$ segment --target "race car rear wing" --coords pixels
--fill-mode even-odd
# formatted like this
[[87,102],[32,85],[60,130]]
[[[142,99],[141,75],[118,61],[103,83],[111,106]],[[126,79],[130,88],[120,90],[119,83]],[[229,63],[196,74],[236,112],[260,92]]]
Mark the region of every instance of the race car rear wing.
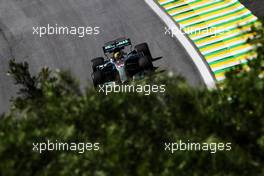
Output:
[[130,46],[131,45],[131,41],[128,37],[127,39],[118,39],[114,41],[110,42],[107,43],[103,48],[103,50],[105,54],[107,53],[111,53],[116,49],[123,49],[127,46]]

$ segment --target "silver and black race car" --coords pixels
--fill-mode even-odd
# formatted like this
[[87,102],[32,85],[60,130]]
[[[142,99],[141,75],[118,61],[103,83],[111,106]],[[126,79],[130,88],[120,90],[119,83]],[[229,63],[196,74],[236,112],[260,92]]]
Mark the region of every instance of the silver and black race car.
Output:
[[[147,43],[142,43],[137,45],[133,48],[130,39],[126,38],[120,38],[113,41],[108,42],[103,46],[103,50],[106,58],[100,57],[95,58],[91,60],[93,73],[92,74],[92,78],[94,86],[96,87],[99,85],[105,84],[120,83],[125,83],[134,78],[139,77],[143,77],[148,73],[154,72],[158,67],[154,67],[152,62],[156,60],[161,59],[161,57],[153,59]],[[130,48],[128,52],[125,51],[129,45]]]

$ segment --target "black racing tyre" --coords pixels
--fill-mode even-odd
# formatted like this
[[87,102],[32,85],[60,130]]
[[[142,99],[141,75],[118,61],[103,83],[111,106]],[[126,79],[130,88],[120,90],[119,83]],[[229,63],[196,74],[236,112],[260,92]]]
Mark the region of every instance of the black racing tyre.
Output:
[[154,68],[153,67],[152,63],[149,57],[150,56],[144,56],[140,58],[139,59],[138,64],[139,62],[139,67],[145,70],[150,69]]
[[93,80],[94,87],[98,87],[98,85],[103,84],[103,73],[100,71],[95,71],[93,74],[93,78],[92,76]]
[[148,57],[152,58],[151,53],[150,51],[147,43],[142,43],[137,45],[136,44],[135,48],[137,51],[138,52],[143,52],[145,56],[150,56]]
[[100,65],[104,64],[104,58],[102,57],[99,57],[95,58],[91,60],[92,64],[92,68],[95,73],[96,71],[96,67]]

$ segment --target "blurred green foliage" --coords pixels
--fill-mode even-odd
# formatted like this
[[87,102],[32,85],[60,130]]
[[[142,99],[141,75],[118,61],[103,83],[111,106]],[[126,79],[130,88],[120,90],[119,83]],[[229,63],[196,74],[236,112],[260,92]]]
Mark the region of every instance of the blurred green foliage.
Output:
[[[211,90],[204,88],[191,87],[180,77],[163,75],[145,80],[143,84],[166,84],[166,92],[152,94],[148,96],[136,93],[112,93],[107,96],[91,88],[87,88],[83,93],[79,89],[79,83],[67,72],[53,72],[44,67],[35,77],[29,73],[27,63],[18,63],[11,59],[9,73],[20,87],[19,96],[13,99],[11,110],[0,118],[0,175],[7,176],[49,175],[128,176],[172,176],[176,175],[183,176],[264,176],[264,57],[264,51],[262,46],[257,48],[258,58],[249,63],[247,69],[239,68],[231,71],[227,74],[227,78],[217,89]],[[32,151],[32,143],[42,142],[47,140],[66,142],[100,142],[100,150],[79,154],[75,152],[55,151],[47,151],[42,154]],[[200,142],[232,142],[232,151],[219,151],[215,154],[203,151],[179,151],[172,154],[164,150],[164,142],[177,142],[178,140]],[[258,43],[263,43],[263,38],[257,37]],[[257,34],[263,34],[261,29]]]

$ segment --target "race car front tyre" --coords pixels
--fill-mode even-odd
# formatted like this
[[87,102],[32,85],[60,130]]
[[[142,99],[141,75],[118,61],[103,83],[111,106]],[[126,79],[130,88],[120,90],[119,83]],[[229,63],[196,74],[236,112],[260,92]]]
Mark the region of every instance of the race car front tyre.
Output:
[[98,85],[103,84],[103,73],[100,71],[95,71],[93,74],[93,81],[94,87],[98,87]]
[[152,60],[151,52],[150,51],[147,43],[142,43],[137,45],[136,44],[135,48],[137,51],[137,52],[141,53],[139,52],[144,52],[142,53],[146,56],[149,56]]
[[96,67],[100,65],[104,64],[104,58],[102,57],[98,57],[91,60],[92,63],[92,66],[93,72],[96,72]]

